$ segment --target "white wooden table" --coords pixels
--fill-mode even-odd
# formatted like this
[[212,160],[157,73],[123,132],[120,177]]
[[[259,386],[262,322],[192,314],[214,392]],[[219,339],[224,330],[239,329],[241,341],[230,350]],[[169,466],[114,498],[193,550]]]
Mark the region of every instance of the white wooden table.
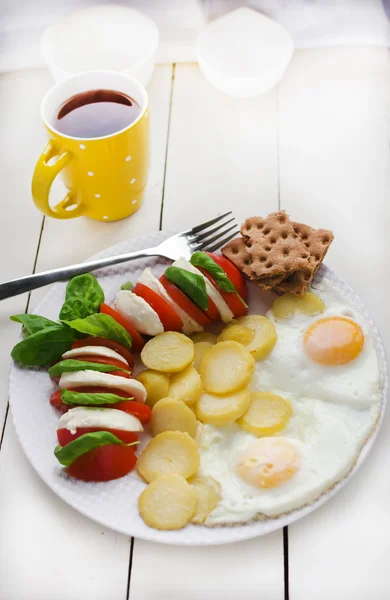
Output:
[[[326,261],[351,283],[372,312],[390,350],[389,302],[390,206],[390,74],[388,53],[382,49],[336,49],[297,51],[281,85],[266,96],[251,100],[234,100],[216,91],[204,80],[196,65],[158,66],[149,89],[152,124],[152,167],[144,208],[130,219],[108,225],[85,219],[66,221],[43,219],[30,200],[30,183],[33,166],[46,141],[39,117],[39,101],[52,83],[46,71],[34,70],[0,76],[0,280],[79,261],[120,240],[163,228],[185,228],[232,208],[239,220],[285,207],[296,220],[335,230],[336,239]],[[390,423],[387,417],[375,448],[360,472],[334,499],[302,521],[271,535],[231,546],[204,548],[165,547],[123,537],[89,521],[60,501],[37,476],[21,451],[7,407],[7,381],[10,349],[18,337],[18,327],[7,319],[12,314],[32,309],[46,291],[42,290],[0,303],[0,431],[4,423],[0,459],[0,600],[196,600],[200,599],[291,600],[361,600],[390,598],[389,558],[390,554]]]

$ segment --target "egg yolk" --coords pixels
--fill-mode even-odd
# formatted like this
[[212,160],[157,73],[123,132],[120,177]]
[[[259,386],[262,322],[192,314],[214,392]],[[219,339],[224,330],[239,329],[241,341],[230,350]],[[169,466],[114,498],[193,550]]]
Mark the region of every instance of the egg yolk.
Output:
[[248,483],[253,486],[260,488],[272,488],[278,486],[287,481],[295,474],[299,467],[299,459],[294,445],[288,440],[282,437],[276,438],[269,437],[260,439],[253,443],[240,457],[236,467],[237,473]]
[[326,365],[338,365],[345,364],[356,358],[361,351],[364,343],[364,335],[359,325],[353,321],[343,317],[336,316],[318,320],[307,329],[304,336],[304,346],[307,353],[313,361]]

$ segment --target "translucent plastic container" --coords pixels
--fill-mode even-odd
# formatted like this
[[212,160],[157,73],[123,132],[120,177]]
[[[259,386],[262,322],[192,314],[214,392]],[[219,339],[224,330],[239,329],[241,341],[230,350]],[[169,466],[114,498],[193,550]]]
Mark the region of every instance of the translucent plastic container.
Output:
[[209,24],[199,37],[197,41],[197,57],[199,65],[205,77],[213,86],[229,95],[237,97],[252,97],[266,93],[276,85],[283,75],[293,54],[294,46],[291,36],[283,27],[271,19],[249,8],[240,8]]

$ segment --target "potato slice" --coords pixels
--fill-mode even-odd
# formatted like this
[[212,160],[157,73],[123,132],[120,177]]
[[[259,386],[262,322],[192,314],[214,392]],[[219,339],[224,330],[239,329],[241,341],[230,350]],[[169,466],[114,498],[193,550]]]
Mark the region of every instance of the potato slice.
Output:
[[208,342],[213,345],[217,343],[217,337],[216,335],[209,332],[199,332],[191,336],[192,341],[193,340],[194,344],[200,342]]
[[221,498],[221,491],[220,486],[216,481],[211,478],[199,477],[194,477],[189,482],[195,491],[197,498],[195,514],[194,515],[191,522],[195,524],[200,524],[204,523],[209,514],[214,510]]
[[180,400],[189,405],[195,403],[199,398],[203,390],[201,379],[199,373],[191,364],[182,371],[171,376],[170,380],[168,396],[177,400]]
[[213,345],[212,343],[205,341],[203,342],[196,342],[194,345],[194,358],[193,365],[198,372],[199,370],[200,364],[202,359],[204,355]]
[[246,350],[250,352],[254,359],[258,360],[266,357],[271,351],[276,343],[277,337],[275,327],[274,325],[267,317],[258,315],[249,315],[237,319],[237,324],[248,328],[254,331],[254,336],[251,342],[245,346]]
[[197,431],[197,420],[192,410],[183,402],[169,398],[165,398],[158,401],[153,407],[151,417],[150,426],[153,437],[165,431],[179,431],[188,433],[194,439]]
[[224,328],[218,337],[218,341],[225,341],[232,340],[237,342],[245,346],[249,344],[253,340],[254,336],[254,331],[245,326],[233,323]]
[[238,424],[246,431],[257,436],[271,436],[276,433],[283,430],[292,414],[292,409],[291,404],[288,400],[269,392],[256,392],[251,395],[250,406],[243,416],[238,420]]
[[169,385],[169,377],[166,373],[162,373],[151,369],[146,369],[137,374],[135,379],[143,384],[147,392],[146,404],[152,407],[162,398],[166,397],[168,395]]
[[183,334],[176,332],[163,332],[148,341],[142,350],[141,355],[141,359],[145,366],[151,369],[168,373],[174,373],[180,371],[193,362],[194,354],[194,345],[191,339]]
[[246,412],[250,404],[250,393],[247,387],[238,391],[224,396],[205,393],[202,394],[196,406],[197,416],[201,422],[218,426],[228,425],[232,423]]
[[191,477],[197,470],[199,466],[199,454],[196,442],[186,433],[175,431],[166,431],[158,435],[151,440],[138,458],[137,467],[138,473],[149,483],[162,475],[169,473],[176,473],[186,478]]
[[325,306],[321,299],[312,293],[308,292],[301,296],[297,296],[291,293],[287,293],[277,298],[274,302],[272,308],[275,319],[284,319],[298,312],[309,315],[320,314],[325,310]]
[[197,495],[194,489],[182,476],[173,473],[163,475],[151,483],[146,488],[140,495],[138,501],[138,508],[141,517],[148,526],[156,529],[165,530],[175,530],[183,528],[192,518],[196,509],[197,501]]
[[199,371],[204,389],[209,393],[224,394],[240,389],[248,384],[253,374],[255,363],[254,359],[248,351],[240,344],[234,341],[226,341],[218,343],[205,353],[200,365]]

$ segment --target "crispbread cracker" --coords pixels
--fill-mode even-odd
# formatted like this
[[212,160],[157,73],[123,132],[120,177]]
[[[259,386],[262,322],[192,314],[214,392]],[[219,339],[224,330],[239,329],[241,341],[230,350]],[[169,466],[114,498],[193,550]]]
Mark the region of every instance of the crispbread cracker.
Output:
[[293,278],[287,278],[275,286],[276,293],[285,293],[290,292],[299,295],[305,293],[312,280],[315,276],[326,254],[328,249],[334,238],[333,233],[328,230],[320,229],[316,230],[305,224],[293,222],[293,227],[295,232],[308,250],[310,254],[310,269],[311,271],[309,279],[307,271],[294,273]]
[[268,280],[275,277],[290,278],[297,272],[304,272],[309,280],[311,275],[310,262],[310,253],[294,230],[293,225],[284,211],[278,211],[269,215],[266,219],[255,217],[246,220],[240,229],[244,238],[248,252],[252,258],[251,271],[251,278],[256,280],[259,284],[264,279]]
[[242,238],[236,238],[230,242],[222,249],[222,253],[228,258],[250,279],[265,291],[271,290],[280,294],[288,292],[298,295],[305,293],[323,260],[333,239],[333,232],[324,229],[315,230],[308,225],[292,222],[285,211],[278,211],[265,218],[259,217],[247,218],[241,228]]
[[[244,273],[248,277],[253,280],[253,275],[251,266],[252,264],[252,258],[242,238],[236,238],[227,243],[221,250],[223,255],[236,265],[238,269]],[[261,286],[263,290],[268,291],[283,280],[284,274],[281,275],[262,279]]]

